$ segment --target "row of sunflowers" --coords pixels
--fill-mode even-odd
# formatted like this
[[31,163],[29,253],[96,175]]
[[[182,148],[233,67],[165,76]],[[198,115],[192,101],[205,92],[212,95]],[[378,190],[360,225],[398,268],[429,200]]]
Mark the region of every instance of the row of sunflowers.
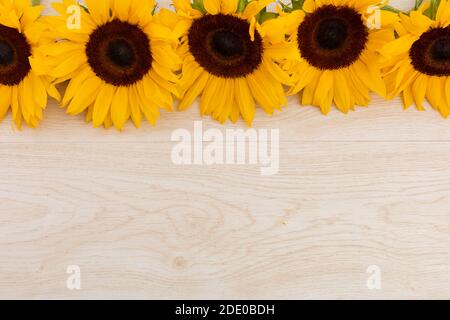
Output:
[[41,16],[43,7],[24,0],[0,0],[0,120],[10,111],[15,125],[20,128],[23,123],[36,128],[41,120],[49,96],[59,101],[71,116],[86,113],[86,119],[95,126],[114,127],[121,130],[130,119],[138,128],[144,119],[154,125],[160,116],[160,109],[173,110],[177,98],[179,111],[187,109],[200,97],[199,112],[223,123],[229,120],[235,122],[241,118],[251,126],[257,105],[270,115],[284,106],[288,95],[299,95],[301,105],[316,105],[326,115],[333,106],[345,113],[369,104],[372,92],[388,99],[401,96],[406,107],[413,105],[422,110],[426,101],[446,118],[450,113],[450,0],[416,0],[414,9],[406,13],[393,8],[384,0],[292,0],[288,3],[277,3],[274,11],[267,8],[274,0],[173,0],[174,11],[158,8],[154,0],[86,0],[83,6],[74,0],[52,3],[58,16]]

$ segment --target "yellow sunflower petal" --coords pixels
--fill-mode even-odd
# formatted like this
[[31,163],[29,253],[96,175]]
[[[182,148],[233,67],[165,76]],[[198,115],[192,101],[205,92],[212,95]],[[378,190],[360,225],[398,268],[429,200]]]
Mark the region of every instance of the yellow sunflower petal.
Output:
[[221,0],[221,7],[220,12],[224,14],[231,14],[236,12],[238,7],[238,4],[239,0]]
[[447,77],[445,85],[446,100],[448,105],[450,105],[450,77]]
[[114,12],[117,18],[123,21],[127,21],[129,17],[131,2],[132,4],[132,0],[113,0],[114,2]]
[[123,130],[124,125],[128,118],[130,113],[129,106],[128,87],[118,87],[115,94],[111,104],[111,118],[114,125],[118,130]]
[[110,112],[111,104],[115,95],[116,87],[109,85],[103,85],[99,92],[94,104],[93,110],[93,114],[92,119],[94,127],[98,127],[103,124],[109,112]]
[[196,98],[200,95],[204,88],[208,80],[209,76],[209,74],[205,72],[204,71],[193,85],[186,93],[181,102],[178,108],[182,111],[187,109],[188,108],[189,108]]
[[79,90],[69,105],[67,109],[67,113],[72,115],[76,115],[82,112],[88,108],[94,101],[96,97],[98,91],[102,85],[102,81],[95,77],[91,77],[86,80],[81,86]]
[[219,13],[220,13],[222,0],[204,0],[203,3],[204,7],[208,13],[215,15]]
[[319,106],[323,114],[328,114],[330,111],[331,104],[325,103],[327,102],[325,98],[328,96],[329,91],[333,86],[333,72],[328,70],[323,71],[319,80],[314,94],[313,101],[314,105]]
[[424,110],[423,103],[423,101],[425,98],[427,87],[427,79],[428,77],[424,75],[419,75],[413,84],[412,89],[414,100],[418,109],[420,110]]
[[129,93],[129,101],[131,116],[133,122],[138,129],[141,126],[142,120],[142,114],[140,106],[140,102],[136,85],[129,89],[131,89]]
[[243,17],[249,20],[255,16],[263,9],[273,2],[273,0],[254,0],[249,3],[246,7],[243,13]]
[[255,102],[252,95],[249,87],[246,80],[242,79],[235,79],[235,90],[234,90],[236,97],[236,103],[238,106],[241,114],[246,123],[250,126],[254,118],[256,111]]
[[12,92],[11,87],[7,86],[0,85],[0,120],[2,120],[8,111],[11,104],[11,96]]
[[110,0],[86,0],[86,4],[93,19],[98,25],[105,24],[103,23],[109,22],[108,21],[110,17],[110,13],[111,5]]

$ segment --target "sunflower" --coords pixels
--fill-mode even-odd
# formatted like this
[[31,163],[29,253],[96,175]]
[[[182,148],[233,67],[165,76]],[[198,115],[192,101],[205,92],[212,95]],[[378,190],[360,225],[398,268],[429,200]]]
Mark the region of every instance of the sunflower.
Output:
[[173,36],[172,31],[161,23],[160,18],[153,14],[155,5],[153,0],[89,0],[85,1],[87,6],[79,10],[79,26],[75,25],[77,10],[72,10],[78,5],[76,0],[65,0],[61,3],[53,3],[53,7],[60,15],[48,19],[58,41],[45,47],[50,63],[53,67],[50,73],[59,82],[70,80],[61,103],[67,109],[67,114],[76,115],[86,111],[86,120],[93,122],[94,128],[103,125],[107,128],[114,125],[118,130],[122,130],[126,122],[131,118],[137,128],[141,125],[143,115],[153,126],[160,116],[159,107],[171,111],[178,78],[174,72],[180,67],[180,60],[176,53],[177,38]]
[[178,109],[184,110],[191,106],[197,97],[201,95],[200,110],[201,115],[209,115],[222,123],[229,119],[235,123],[241,115],[249,126],[254,118],[257,103],[270,115],[287,103],[282,83],[290,84],[289,75],[281,68],[277,60],[283,54],[284,42],[284,32],[280,38],[270,30],[270,19],[275,15],[265,10],[271,0],[258,1],[232,0],[203,0],[192,3],[188,0],[175,0],[174,3],[177,13],[175,17],[168,11],[163,12],[167,17],[166,21],[173,21],[173,28],[180,32],[181,40],[179,51],[183,63],[180,84],[181,101]]
[[39,61],[45,58],[39,51],[39,47],[48,40],[45,36],[46,30],[46,25],[40,21],[40,16],[43,6],[31,6],[29,1],[23,0],[0,0],[0,121],[4,118],[9,109],[11,109],[14,123],[20,129],[24,121],[29,127],[36,127],[43,116],[43,111],[46,107],[48,94],[58,99],[59,95],[45,71],[39,73],[33,66],[33,61]]
[[[369,104],[371,90],[382,96],[386,96],[386,88],[382,78],[380,58],[377,51],[381,45],[394,40],[394,33],[392,28],[385,28],[398,20],[398,14],[385,10],[379,4],[380,0],[307,0],[305,1],[293,1],[293,6],[285,7],[280,19],[286,19],[293,20],[291,14],[296,14],[295,23],[286,23],[289,39],[298,52],[297,59],[289,62],[285,67],[292,72],[294,85],[290,89],[289,94],[300,94],[301,104],[318,106],[325,115],[330,112],[333,101],[338,110],[346,113],[354,109],[355,105],[365,106]],[[369,28],[369,23],[374,14],[379,14],[382,28]],[[297,14],[299,5],[306,14],[304,17]]]
[[388,88],[390,98],[401,94],[406,109],[414,103],[419,110],[424,110],[423,103],[425,99],[446,118],[450,113],[450,0],[425,2],[415,8],[409,15],[401,14],[401,21],[396,25],[397,39],[383,48],[381,52],[386,58],[386,71],[385,78]]

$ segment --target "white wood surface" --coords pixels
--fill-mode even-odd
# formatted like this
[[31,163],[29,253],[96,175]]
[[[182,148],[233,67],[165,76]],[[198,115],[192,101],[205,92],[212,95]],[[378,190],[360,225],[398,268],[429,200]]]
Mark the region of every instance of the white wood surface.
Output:
[[[170,154],[174,143],[169,141],[172,132],[180,127],[191,130],[198,115],[196,107],[184,113],[165,113],[156,128],[146,125],[138,131],[130,125],[123,133],[92,128],[80,117],[69,117],[52,102],[39,129],[15,132],[7,119],[0,125],[0,298],[146,298],[233,299],[376,298],[450,298],[450,122],[441,118],[436,112],[403,111],[399,101],[386,102],[376,97],[371,107],[346,115],[336,112],[325,118],[314,107],[299,108],[294,97],[287,108],[272,119],[258,111],[254,127],[280,129],[280,171],[277,176],[261,177],[258,166],[192,166],[178,167],[172,164]],[[82,289],[73,291],[66,288],[66,267],[77,264],[81,269]],[[381,267],[382,290],[368,290],[366,269],[372,265]],[[243,123],[224,127],[204,118],[204,127],[209,128],[246,127]],[[407,7],[414,1],[391,1]]]

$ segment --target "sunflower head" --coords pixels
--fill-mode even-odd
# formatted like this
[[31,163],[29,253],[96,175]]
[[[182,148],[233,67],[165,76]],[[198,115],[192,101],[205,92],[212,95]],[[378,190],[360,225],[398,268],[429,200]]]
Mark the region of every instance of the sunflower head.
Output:
[[435,27],[422,34],[418,40],[414,42],[409,52],[411,62],[414,68],[415,69],[420,72],[431,76],[446,77],[450,75],[450,27],[440,28],[442,27]]
[[191,53],[198,63],[208,72],[219,77],[228,78],[235,78],[244,77],[258,68],[262,61],[263,48],[262,39],[259,33],[255,34],[252,41],[249,32],[249,23],[241,18],[220,13],[216,15],[207,15],[201,19],[195,19],[188,34],[189,48]]
[[28,42],[26,37],[16,29],[4,25],[0,25],[0,84],[7,86],[12,86],[17,85],[27,76],[31,69],[28,59],[31,55],[32,51],[30,44]]
[[290,79],[276,61],[282,50],[284,35],[280,28],[269,28],[276,25],[273,19],[278,14],[268,11],[266,7],[272,0],[249,1],[241,0],[201,0],[192,2],[188,0],[174,0],[176,11],[173,28],[180,31],[181,45],[179,51],[183,61],[182,74],[180,85],[181,102],[179,108],[183,110],[189,107],[194,101],[196,97],[201,96],[200,110],[202,115],[210,115],[221,123],[229,119],[235,122],[241,116],[249,125],[255,116],[255,100],[267,113],[271,114],[287,102],[283,92],[282,83],[289,83]]
[[396,25],[397,40],[385,45],[381,51],[384,58],[384,71],[390,97],[402,95],[406,108],[415,103],[419,110],[424,110],[424,103],[425,99],[446,118],[450,113],[450,1],[446,0],[424,1],[408,14],[400,13],[400,21]]
[[[299,93],[303,104],[319,106],[323,113],[327,114],[334,103],[339,110],[346,113],[358,105],[367,106],[370,100],[370,91],[386,96],[386,89],[381,74],[378,49],[379,45],[394,40],[394,34],[392,26],[398,19],[397,14],[385,9],[379,0],[358,1],[348,0],[307,0],[303,1],[293,0],[289,5],[281,5],[281,19],[286,20],[286,33],[298,52],[294,61],[289,61],[285,68],[293,73],[294,83],[290,91],[291,94]],[[299,11],[303,11],[305,15],[298,15]],[[378,18],[379,25],[373,23]]]
[[365,50],[369,33],[360,13],[356,10],[348,6],[336,6],[331,4],[322,6],[307,15],[303,22],[299,26],[297,33],[298,45],[301,55],[312,65],[319,69],[328,70],[332,70],[344,68],[350,66],[359,59],[361,53]]
[[255,1],[250,6],[248,1],[240,0],[225,1],[221,0],[204,0],[191,3],[189,1],[175,2],[180,15],[190,14],[193,18],[186,34],[190,52],[196,61],[208,72],[218,77],[229,78],[240,78],[250,74],[261,65],[263,54],[263,41],[260,31],[255,30],[260,27],[259,23],[262,18],[262,14],[265,9],[265,4],[271,1]]
[[58,93],[51,83],[46,70],[41,70],[35,65],[40,63],[45,59],[45,55],[40,50],[42,45],[50,40],[46,38],[47,26],[40,20],[40,14],[43,9],[43,6],[31,6],[28,1],[1,0],[0,5],[0,121],[11,108],[14,122],[19,129],[23,122],[32,127],[36,127],[42,118],[47,102],[47,93],[58,99]]
[[100,26],[92,32],[86,46],[86,53],[88,62],[97,76],[107,83],[116,86],[126,86],[131,85],[140,80],[148,73],[152,66],[152,57],[149,38],[139,27],[118,19],[115,19],[105,24]]
[[173,95],[177,93],[175,84],[179,80],[175,72],[179,67],[180,61],[175,51],[178,41],[173,31],[162,22],[158,14],[154,14],[155,4],[153,0],[133,1],[114,0],[104,1],[87,0],[87,7],[80,7],[75,0],[65,0],[61,3],[53,3],[60,16],[48,18],[55,32],[54,37],[62,40],[46,47],[52,67],[51,74],[61,82],[70,79],[62,102],[68,113],[74,115],[85,112],[87,120],[92,121],[95,127],[102,125],[109,128],[112,124],[120,131],[130,117],[138,128],[141,124],[143,116],[153,125],[159,117],[159,108],[172,109]]

